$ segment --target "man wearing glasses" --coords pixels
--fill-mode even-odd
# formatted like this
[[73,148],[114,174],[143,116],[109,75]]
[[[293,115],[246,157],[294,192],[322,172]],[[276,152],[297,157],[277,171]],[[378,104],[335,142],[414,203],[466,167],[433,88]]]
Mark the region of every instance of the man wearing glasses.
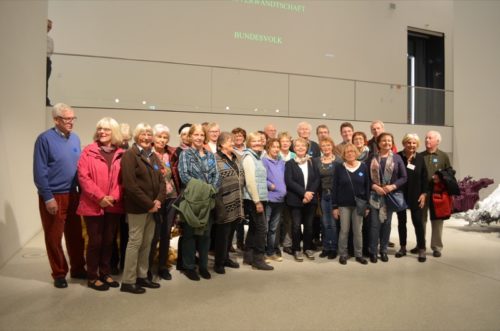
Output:
[[[34,181],[38,191],[39,199],[39,208],[45,239],[46,247],[55,288],[64,288],[68,286],[65,278],[68,270],[72,278],[85,279],[86,275],[84,255],[84,243],[80,217],[76,215],[79,199],[77,188],[77,163],[79,159],[81,150],[79,137],[72,132],[75,119],[72,107],[58,102],[53,108],[52,113],[55,126],[40,134],[35,142],[34,153]],[[69,270],[61,242],[64,233],[71,268]]]

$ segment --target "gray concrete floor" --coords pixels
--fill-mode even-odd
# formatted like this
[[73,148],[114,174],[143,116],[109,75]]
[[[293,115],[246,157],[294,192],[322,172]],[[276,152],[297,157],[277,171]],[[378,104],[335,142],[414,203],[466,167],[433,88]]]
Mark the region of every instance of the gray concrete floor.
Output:
[[[284,262],[274,262],[275,270],[270,272],[256,271],[245,265],[236,270],[228,269],[225,275],[212,274],[212,279],[193,283],[174,269],[172,281],[161,281],[162,288],[139,295],[122,293],[117,289],[99,292],[87,288],[86,282],[69,280],[69,288],[60,290],[53,287],[43,241],[43,233],[39,234],[0,270],[0,330],[7,330],[428,330],[500,330],[500,225],[485,227],[469,226],[463,220],[446,220],[444,235],[444,247],[442,258],[433,258],[429,253],[427,263],[418,263],[416,257],[412,255],[397,259],[393,256],[395,249],[390,252],[389,262],[363,266],[350,259],[345,267],[334,260],[319,259],[298,263],[286,254]],[[398,243],[397,221],[393,219],[392,241]],[[409,248],[414,246],[413,226],[409,225]]]

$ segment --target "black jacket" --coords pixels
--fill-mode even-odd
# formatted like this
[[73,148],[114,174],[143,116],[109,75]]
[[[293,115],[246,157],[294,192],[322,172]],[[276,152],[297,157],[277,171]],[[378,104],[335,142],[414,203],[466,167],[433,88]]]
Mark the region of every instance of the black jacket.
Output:
[[408,161],[403,150],[397,153],[401,156],[406,167],[407,175],[407,181],[401,188],[404,194],[405,199],[410,209],[415,209],[419,208],[418,200],[419,196],[423,193],[427,193],[430,191],[427,180],[428,178],[427,170],[422,154],[417,153],[415,157],[410,163],[415,167],[411,169],[412,167],[408,168]]
[[317,204],[317,194],[320,184],[320,176],[316,169],[313,165],[311,160],[308,161],[308,175],[307,188],[304,188],[304,175],[298,164],[293,159],[286,162],[285,167],[285,181],[287,189],[286,204],[293,207],[303,207],[304,205],[302,201],[305,193],[307,191],[315,192],[314,198],[309,204]]
[[436,173],[439,177],[444,183],[446,187],[447,191],[449,195],[461,195],[458,183],[455,177],[455,175],[456,171],[451,167],[450,167],[436,171]]

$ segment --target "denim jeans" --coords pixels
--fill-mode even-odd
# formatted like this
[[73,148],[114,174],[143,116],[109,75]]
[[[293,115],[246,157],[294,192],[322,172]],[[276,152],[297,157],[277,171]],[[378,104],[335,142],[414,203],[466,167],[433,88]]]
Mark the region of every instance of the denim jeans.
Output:
[[266,254],[269,256],[273,256],[278,248],[278,242],[276,236],[277,230],[280,223],[282,211],[284,206],[284,202],[279,203],[273,202],[269,202],[266,206],[266,216],[268,224],[267,240],[266,247]]
[[[387,209],[387,218],[382,224],[379,218],[379,209],[371,208],[371,220],[370,243],[370,254],[377,254],[378,252],[383,253],[387,253],[387,248],[390,236],[391,228],[391,220],[393,211]],[[379,239],[380,241],[380,248],[379,245]],[[376,248],[379,247],[379,250]]]
[[337,224],[333,217],[332,210],[331,193],[324,193],[321,198],[321,205],[322,217],[321,217],[323,232],[323,250],[328,251],[337,251],[338,245],[338,241]]

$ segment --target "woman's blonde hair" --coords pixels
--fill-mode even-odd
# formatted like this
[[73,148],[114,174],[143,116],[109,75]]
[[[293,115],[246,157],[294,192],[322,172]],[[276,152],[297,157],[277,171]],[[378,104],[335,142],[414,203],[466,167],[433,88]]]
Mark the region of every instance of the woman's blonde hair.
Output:
[[99,139],[98,130],[101,128],[110,129],[111,131],[111,144],[116,146],[120,146],[121,145],[123,140],[122,135],[120,128],[120,126],[118,122],[112,118],[108,117],[104,117],[97,122],[96,126],[96,130],[94,134],[93,140],[96,141],[100,140]]

